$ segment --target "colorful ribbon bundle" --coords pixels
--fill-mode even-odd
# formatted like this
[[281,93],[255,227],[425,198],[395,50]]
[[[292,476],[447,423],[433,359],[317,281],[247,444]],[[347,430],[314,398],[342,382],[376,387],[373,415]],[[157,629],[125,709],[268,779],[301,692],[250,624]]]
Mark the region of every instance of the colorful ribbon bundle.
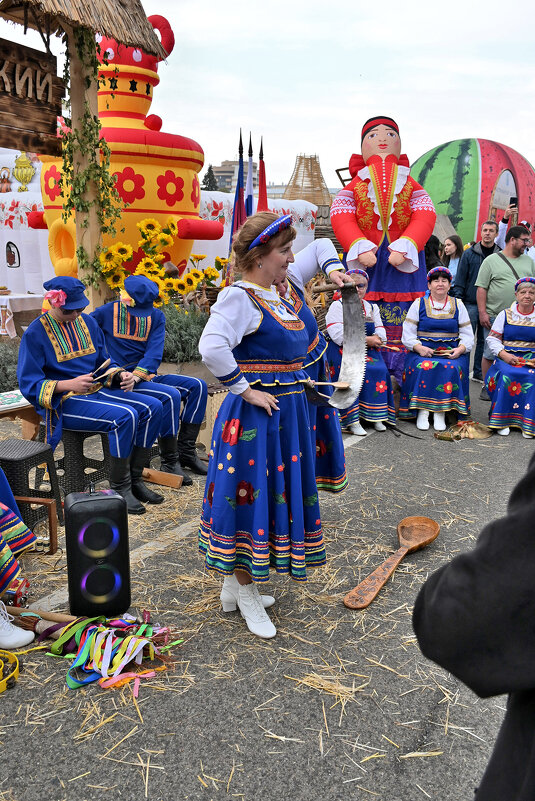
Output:
[[[74,653],[74,662],[67,671],[66,682],[69,689],[76,689],[97,681],[101,687],[106,688],[122,686],[130,681],[134,681],[134,696],[137,697],[140,679],[154,677],[158,671],[167,669],[165,665],[147,670],[137,670],[134,666],[141,666],[143,660],[152,661],[156,658],[163,660],[162,655],[171,647],[183,641],[179,639],[169,644],[170,632],[168,628],[151,625],[147,618],[140,624],[128,615],[123,618],[108,620],[103,617],[79,619],[67,625],[61,624],[61,633],[50,649],[51,655],[71,658]],[[41,638],[49,636],[60,626],[53,626],[42,633]],[[129,665],[131,669],[125,670]]]

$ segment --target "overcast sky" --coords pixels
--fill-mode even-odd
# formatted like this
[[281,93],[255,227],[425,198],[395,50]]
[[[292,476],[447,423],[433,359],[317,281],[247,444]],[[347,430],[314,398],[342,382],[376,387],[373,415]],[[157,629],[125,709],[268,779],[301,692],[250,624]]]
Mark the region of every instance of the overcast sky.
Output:
[[[268,182],[289,181],[297,153],[318,154],[327,185],[337,187],[336,167],[346,167],[351,154],[360,150],[360,131],[364,120],[379,113],[391,116],[399,123],[403,148],[411,162],[434,146],[455,138],[476,137],[492,139],[511,146],[535,165],[535,86],[534,7],[532,0],[522,0],[512,5],[496,0],[450,0],[440,3],[417,0],[358,3],[353,0],[272,0],[253,4],[250,0],[142,0],[146,13],[166,16],[175,32],[176,45],[167,62],[159,65],[161,84],[156,88],[151,111],[163,117],[163,131],[191,136],[204,147],[206,164],[236,157],[240,126],[247,144],[251,130],[256,160],[262,134]],[[13,39],[13,29],[1,22],[0,36]]]

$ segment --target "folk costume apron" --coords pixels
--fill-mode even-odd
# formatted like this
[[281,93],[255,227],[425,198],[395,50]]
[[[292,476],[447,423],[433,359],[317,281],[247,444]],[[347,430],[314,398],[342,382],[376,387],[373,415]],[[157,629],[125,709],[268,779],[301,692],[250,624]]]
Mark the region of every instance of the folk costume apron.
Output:
[[[469,385],[469,355],[465,353],[454,360],[435,354],[427,359],[412,351],[407,355],[401,391],[399,417],[405,419],[415,418],[419,410],[442,412],[453,410],[462,416],[468,416],[470,412]],[[459,343],[459,313],[456,298],[448,297],[444,309],[438,310],[433,308],[430,297],[420,298],[418,329],[418,338],[422,345],[437,350],[447,350],[457,347]]]
[[253,389],[268,391],[278,399],[279,410],[269,416],[265,410],[244,401],[240,395],[229,393],[220,408],[215,422],[199,532],[199,546],[208,568],[229,575],[236,569],[243,570],[256,582],[268,581],[270,567],[299,581],[306,581],[306,569],[324,564],[326,559],[321,526],[308,405],[303,386],[307,376],[303,369],[309,343],[309,335],[303,322],[295,314],[290,304],[280,301],[292,315],[291,319],[281,319],[272,305],[249,289],[244,289],[263,315],[256,332],[245,337],[233,351],[237,364]]

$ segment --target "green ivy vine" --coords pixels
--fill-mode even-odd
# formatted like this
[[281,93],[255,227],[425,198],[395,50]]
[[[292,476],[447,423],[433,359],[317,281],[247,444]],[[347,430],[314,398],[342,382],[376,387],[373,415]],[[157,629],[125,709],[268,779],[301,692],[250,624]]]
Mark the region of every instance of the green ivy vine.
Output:
[[[62,195],[63,199],[62,218],[65,223],[73,212],[87,213],[91,207],[95,207],[101,233],[115,236],[117,223],[121,216],[124,203],[118,194],[114,178],[110,171],[111,152],[108,144],[101,134],[101,125],[98,115],[92,115],[87,101],[78,128],[73,129],[71,116],[65,116],[65,127],[62,131],[63,177]],[[100,64],[96,54],[100,51],[93,32],[86,28],[75,28],[74,33],[75,45],[79,58],[88,71],[87,89],[93,81],[98,82]],[[102,277],[99,253],[89,254],[80,244],[76,250],[79,271],[83,271],[84,281],[95,287],[99,285]],[[67,89],[66,112],[70,115],[70,59],[67,45],[63,78]],[[83,170],[73,171],[76,153],[88,158],[87,167]],[[85,191],[92,185],[96,188],[96,197],[89,201]]]

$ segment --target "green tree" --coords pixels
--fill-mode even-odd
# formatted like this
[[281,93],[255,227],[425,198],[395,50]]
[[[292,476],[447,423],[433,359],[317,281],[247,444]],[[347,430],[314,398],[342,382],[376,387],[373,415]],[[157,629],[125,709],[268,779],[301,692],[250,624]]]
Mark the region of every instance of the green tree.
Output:
[[204,176],[201,185],[201,189],[209,191],[218,191],[219,187],[218,186],[217,180],[214,174],[213,169],[210,163]]

